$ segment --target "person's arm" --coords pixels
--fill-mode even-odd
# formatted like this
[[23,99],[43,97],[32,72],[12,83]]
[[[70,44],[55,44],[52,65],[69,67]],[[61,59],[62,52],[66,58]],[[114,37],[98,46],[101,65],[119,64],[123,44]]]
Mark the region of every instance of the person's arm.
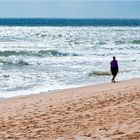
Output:
[[112,71],[111,61],[110,64],[110,71]]
[[117,65],[118,71],[119,73],[119,67],[118,62],[117,60]]

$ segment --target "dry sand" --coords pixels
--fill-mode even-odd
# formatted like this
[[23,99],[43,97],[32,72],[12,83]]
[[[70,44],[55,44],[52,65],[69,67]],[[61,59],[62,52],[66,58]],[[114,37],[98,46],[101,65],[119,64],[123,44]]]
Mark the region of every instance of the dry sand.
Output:
[[27,140],[88,140],[128,140],[126,139],[135,140],[140,140],[140,79],[135,79],[133,80],[122,81],[115,83],[109,83],[97,85],[83,87],[59,91],[51,93],[44,93],[36,95],[33,95],[2,100],[0,102],[0,140],[10,140],[14,139]]

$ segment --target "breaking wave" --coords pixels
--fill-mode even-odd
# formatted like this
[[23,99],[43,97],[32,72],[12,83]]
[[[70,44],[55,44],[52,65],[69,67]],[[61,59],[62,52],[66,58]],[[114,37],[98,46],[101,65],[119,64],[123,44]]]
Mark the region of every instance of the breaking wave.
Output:
[[111,73],[107,71],[103,71],[97,70],[95,71],[93,71],[88,74],[90,76],[96,75],[97,76],[110,76],[111,74]]
[[[110,76],[111,74],[111,72],[109,71],[104,71],[96,70],[91,72],[87,75],[92,76]],[[133,71],[138,71],[140,69],[135,69],[131,68],[133,69],[124,69],[119,71],[119,73],[127,73]]]
[[0,51],[0,56],[4,57],[15,56],[31,56],[44,57],[48,57],[46,56],[50,57],[52,56],[55,57],[59,57],[63,56],[61,57],[66,56],[78,56],[78,54],[74,53],[70,53],[62,52],[55,50],[42,50],[38,51]]

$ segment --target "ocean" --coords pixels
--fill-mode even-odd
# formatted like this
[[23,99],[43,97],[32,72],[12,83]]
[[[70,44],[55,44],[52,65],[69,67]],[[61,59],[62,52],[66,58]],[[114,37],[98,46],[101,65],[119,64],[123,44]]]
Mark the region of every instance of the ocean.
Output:
[[112,60],[112,56],[116,56],[119,64],[119,73],[116,80],[122,80],[140,77],[140,19],[32,19],[16,18],[14,19],[0,19],[0,98],[7,98],[16,96],[34,94],[42,92],[46,92],[55,90],[94,84],[107,82],[111,82],[110,65],[110,61]]

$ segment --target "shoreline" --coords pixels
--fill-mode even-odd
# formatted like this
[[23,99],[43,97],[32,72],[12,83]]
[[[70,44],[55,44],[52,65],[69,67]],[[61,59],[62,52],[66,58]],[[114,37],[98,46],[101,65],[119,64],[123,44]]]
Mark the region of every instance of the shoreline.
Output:
[[136,139],[140,138],[140,89],[139,85],[140,81],[140,78],[136,78],[134,79],[119,81],[116,83],[108,83],[92,85],[66,89],[58,90],[45,93],[45,92],[37,94],[28,95],[9,98],[0,100],[0,139],[30,139],[53,140],[57,139],[62,140],[73,139],[77,140],[108,139]]
[[94,87],[107,84],[107,85],[110,84],[117,84],[121,82],[126,82],[124,81],[128,82],[134,80],[140,79],[140,78],[130,78],[132,79],[117,80],[116,83],[108,82],[95,83],[91,84],[92,83],[88,84],[81,85],[79,86],[80,85],[65,88],[55,89],[46,91],[34,92],[33,92],[29,94],[17,95],[9,97],[4,98],[0,98],[0,102],[2,100],[15,99],[27,97],[38,95],[37,96],[44,94],[47,94],[45,95],[50,94],[56,94],[60,92],[64,92],[68,90],[81,89],[90,87]]

